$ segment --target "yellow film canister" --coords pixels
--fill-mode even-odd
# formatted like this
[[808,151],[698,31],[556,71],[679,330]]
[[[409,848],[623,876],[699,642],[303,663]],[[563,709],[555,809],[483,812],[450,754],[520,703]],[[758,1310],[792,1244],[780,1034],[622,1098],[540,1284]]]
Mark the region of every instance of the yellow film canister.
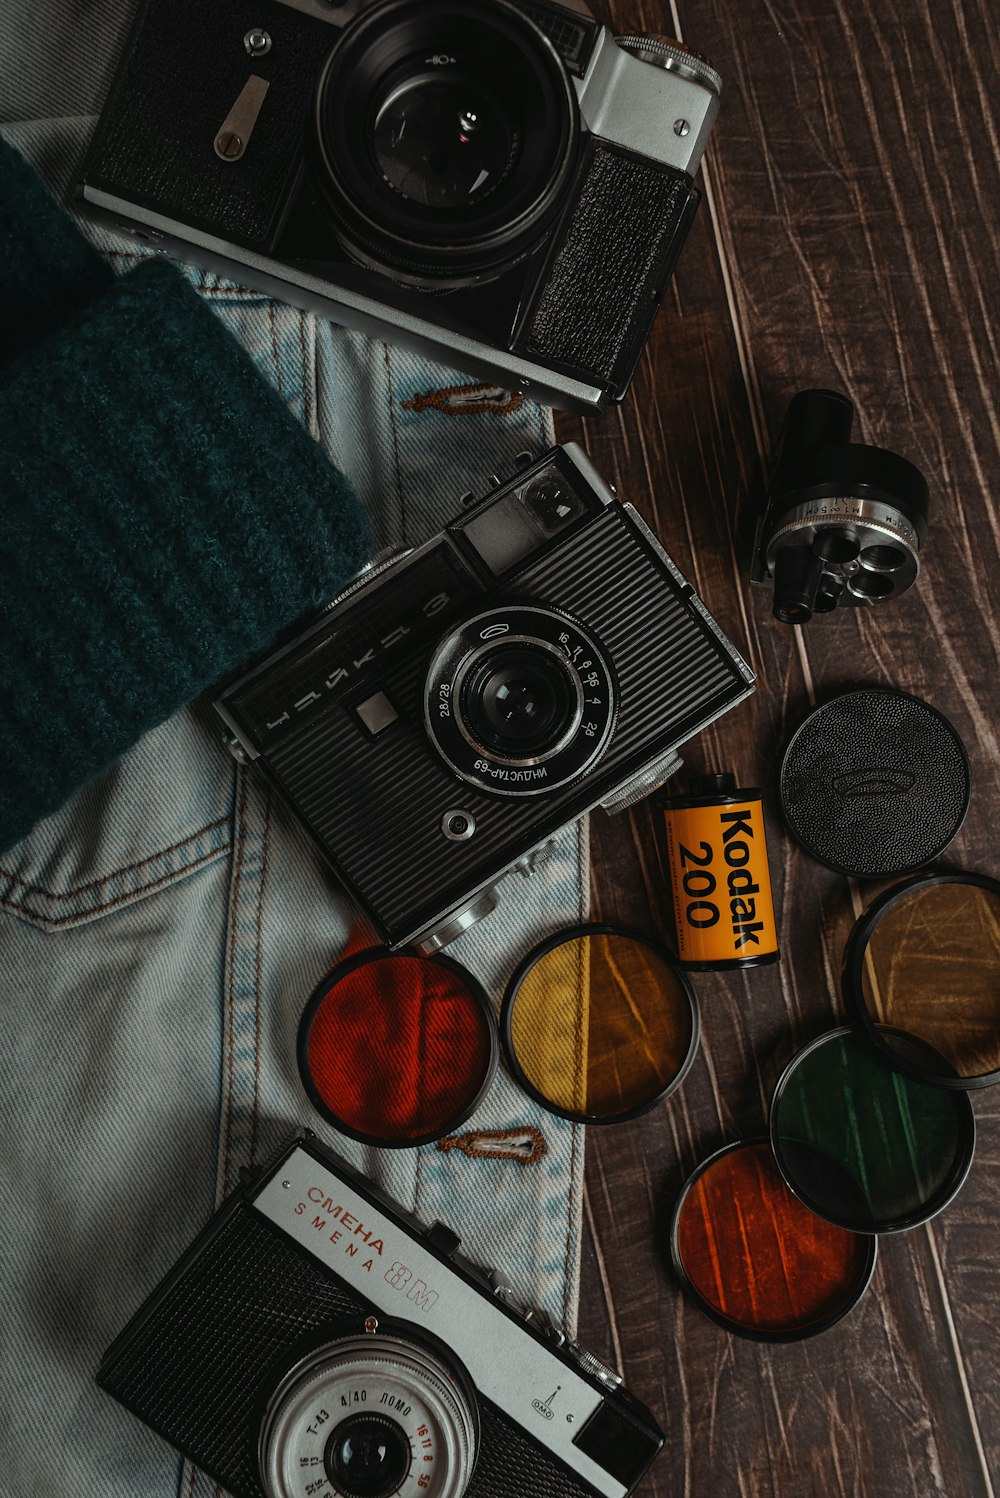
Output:
[[760,790],[737,789],[733,774],[700,775],[688,795],[657,794],[654,798],[661,855],[670,880],[679,964],[695,970],[746,968],[772,963],[779,957]]

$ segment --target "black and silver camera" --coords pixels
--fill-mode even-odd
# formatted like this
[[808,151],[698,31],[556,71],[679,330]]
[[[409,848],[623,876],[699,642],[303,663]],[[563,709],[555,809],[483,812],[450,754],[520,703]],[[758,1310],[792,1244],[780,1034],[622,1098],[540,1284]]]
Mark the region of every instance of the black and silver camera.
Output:
[[626,1498],[659,1451],[664,1437],[648,1410],[623,1388],[619,1376],[558,1331],[543,1312],[519,1305],[502,1277],[465,1259],[454,1231],[440,1223],[425,1227],[314,1139],[305,1134],[232,1195],[106,1353],[97,1376],[100,1384],[238,1498],[388,1498],[394,1494],[444,1498],[519,1498],[528,1492],[555,1498]]
[[344,0],[216,0],[143,0],[96,134],[80,192],[94,211],[169,252],[195,260],[347,325],[420,348],[433,357],[554,405],[588,409],[624,395],[699,199],[692,185],[718,109],[721,80],[708,64],[677,42],[645,36],[615,38],[579,0]]
[[631,506],[618,501],[578,446],[570,444],[530,462],[422,547],[363,573],[338,601],[276,653],[225,689],[216,702],[237,758],[255,762],[300,817],[379,935],[392,946],[415,941],[429,952],[445,944],[495,907],[499,881],[516,870],[530,875],[556,832],[597,805],[619,811],[649,793],[678,768],[677,747],[752,692],[754,676]]

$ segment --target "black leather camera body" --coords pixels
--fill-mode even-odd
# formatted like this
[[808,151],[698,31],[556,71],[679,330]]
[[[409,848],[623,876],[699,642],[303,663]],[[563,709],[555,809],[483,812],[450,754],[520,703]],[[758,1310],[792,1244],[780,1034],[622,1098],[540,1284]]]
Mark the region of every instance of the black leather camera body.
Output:
[[664,1439],[649,1410],[623,1388],[619,1375],[560,1333],[544,1312],[519,1304],[502,1275],[474,1264],[459,1252],[460,1238],[444,1224],[423,1225],[310,1135],[302,1135],[232,1195],[104,1355],[97,1382],[238,1498],[389,1498],[395,1494],[440,1498],[519,1498],[527,1492],[553,1498],[626,1498],[654,1459]]
[[224,689],[216,701],[234,753],[260,770],[294,810],[382,940],[436,951],[496,906],[498,886],[512,873],[533,874],[556,832],[597,805],[620,811],[656,788],[680,765],[677,747],[753,691],[753,674],[631,506],[618,500],[577,445],[569,444],[532,461],[421,547],[364,572],[340,599],[275,653]]
[[718,109],[721,82],[711,66],[679,44],[658,38],[612,36],[579,0],[554,5],[541,0],[264,0],[250,8],[240,0],[143,0],[96,132],[80,191],[88,209],[169,254],[196,261],[349,326],[418,348],[433,357],[551,405],[588,409],[623,397],[699,200],[692,183]]

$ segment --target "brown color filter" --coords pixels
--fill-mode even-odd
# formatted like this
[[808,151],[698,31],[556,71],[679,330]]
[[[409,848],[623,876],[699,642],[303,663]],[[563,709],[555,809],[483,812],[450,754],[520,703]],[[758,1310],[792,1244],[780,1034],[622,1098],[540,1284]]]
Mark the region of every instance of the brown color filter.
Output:
[[550,1111],[583,1122],[618,1122],[644,1112],[678,1087],[696,1052],[699,1035],[698,1011],[691,985],[666,951],[639,935],[604,926],[583,926],[565,930],[533,951],[511,978],[501,1016],[501,1038],[509,1064],[520,1082]]
[[727,1329],[759,1340],[790,1341],[813,1335],[831,1326],[851,1309],[869,1284],[876,1259],[876,1238],[837,1227],[816,1216],[795,1197],[783,1181],[767,1140],[752,1140],[728,1146],[705,1161],[689,1179],[675,1208],[671,1239],[672,1259],[684,1288],[709,1316]]
[[736,789],[733,775],[700,776],[689,796],[661,795],[654,799],[663,816],[662,852],[671,887],[678,956],[683,966],[701,970],[752,967],[776,961],[779,953],[771,889],[760,791]]
[[948,1070],[914,1073],[922,1080],[957,1089],[984,1086],[1000,1080],[1000,884],[986,877],[958,873],[926,876],[887,892],[858,922],[847,949],[844,967],[845,999],[864,1021],[870,1036],[903,1070],[913,1071],[881,1026],[892,1026],[913,1034],[939,1052]]

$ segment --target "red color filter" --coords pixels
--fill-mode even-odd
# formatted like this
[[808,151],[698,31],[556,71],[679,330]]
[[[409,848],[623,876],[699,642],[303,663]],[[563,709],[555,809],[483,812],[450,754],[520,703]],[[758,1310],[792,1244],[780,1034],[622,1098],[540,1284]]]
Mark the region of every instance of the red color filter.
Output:
[[876,1256],[876,1236],[852,1232],[824,1221],[802,1204],[785,1185],[766,1138],[729,1145],[708,1159],[689,1177],[674,1212],[671,1248],[674,1266],[685,1290],[711,1318],[729,1330],[759,1340],[791,1342],[829,1328],[852,1308],[870,1283]]
[[298,1033],[298,1061],[303,1083],[316,1108],[341,1131],[368,1144],[386,1147],[411,1147],[441,1138],[470,1116],[487,1089],[497,1066],[498,1048],[495,1018],[484,990],[464,968],[444,956],[426,957],[414,951],[371,948],[344,961],[322,980],[306,1006]]

